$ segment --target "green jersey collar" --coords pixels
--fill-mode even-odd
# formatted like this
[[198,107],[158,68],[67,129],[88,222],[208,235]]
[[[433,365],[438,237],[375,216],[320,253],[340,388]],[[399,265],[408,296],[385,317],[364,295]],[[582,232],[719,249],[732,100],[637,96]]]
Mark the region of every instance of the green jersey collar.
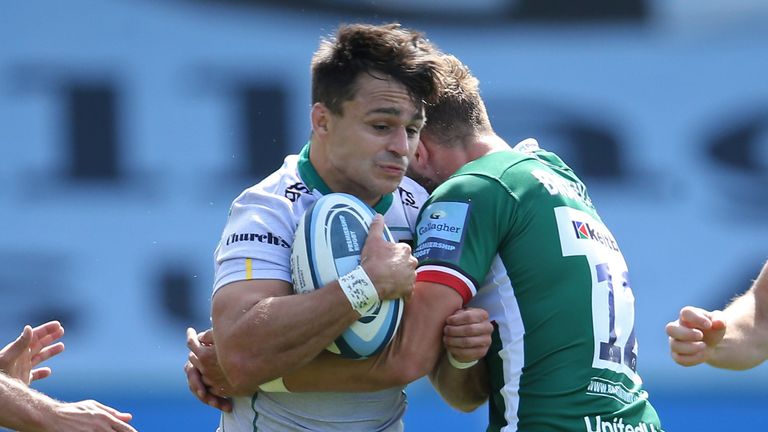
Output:
[[324,195],[331,193],[330,189],[319,175],[313,166],[309,158],[310,152],[310,145],[308,142],[300,152],[298,163],[298,171],[301,178],[304,183],[311,191],[316,189]]
[[[297,167],[300,176],[305,185],[311,190],[317,190],[324,195],[328,194],[333,192],[322,179],[312,164],[309,157],[310,153],[310,143],[308,142],[302,149],[300,153]],[[373,208],[377,213],[384,214],[391,207],[393,200],[393,192],[383,196]]]
[[381,214],[385,214],[391,206],[393,201],[393,193],[390,193],[383,196],[373,208],[376,212]]

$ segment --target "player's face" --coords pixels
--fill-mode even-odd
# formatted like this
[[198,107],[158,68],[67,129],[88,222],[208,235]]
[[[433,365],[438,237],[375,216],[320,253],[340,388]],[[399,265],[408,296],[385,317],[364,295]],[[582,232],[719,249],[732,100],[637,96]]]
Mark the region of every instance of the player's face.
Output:
[[378,79],[364,73],[357,80],[357,89],[354,99],[344,102],[341,115],[328,114],[327,128],[323,132],[325,141],[327,170],[322,174],[324,179],[334,191],[352,193],[370,204],[375,204],[382,195],[390,193],[396,189],[405,173],[410,159],[418,144],[420,131],[424,123],[424,107],[416,105],[403,85],[391,79]]

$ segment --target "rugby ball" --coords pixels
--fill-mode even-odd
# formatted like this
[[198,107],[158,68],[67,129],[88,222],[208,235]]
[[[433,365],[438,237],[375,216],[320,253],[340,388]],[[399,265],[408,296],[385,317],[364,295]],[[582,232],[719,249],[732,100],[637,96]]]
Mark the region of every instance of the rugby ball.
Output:
[[[368,234],[369,228],[375,213],[368,205],[352,195],[340,193],[334,193],[323,196],[311,205],[300,219],[292,247],[291,264],[294,292],[298,294],[307,293],[320,288],[353,270],[360,262],[360,255]],[[363,359],[375,354],[384,348],[392,338],[398,328],[402,315],[404,304],[401,299],[382,301],[362,316],[325,349],[346,358]],[[394,242],[391,234],[385,225],[384,238],[390,242]]]

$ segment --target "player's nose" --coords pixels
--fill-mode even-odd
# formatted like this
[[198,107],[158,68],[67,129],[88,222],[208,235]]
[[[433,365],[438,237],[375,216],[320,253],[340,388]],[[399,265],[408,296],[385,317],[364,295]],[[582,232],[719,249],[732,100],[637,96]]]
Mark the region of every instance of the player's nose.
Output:
[[388,149],[389,151],[398,155],[399,156],[407,157],[409,154],[409,140],[408,133],[405,127],[400,127],[393,133],[389,142]]

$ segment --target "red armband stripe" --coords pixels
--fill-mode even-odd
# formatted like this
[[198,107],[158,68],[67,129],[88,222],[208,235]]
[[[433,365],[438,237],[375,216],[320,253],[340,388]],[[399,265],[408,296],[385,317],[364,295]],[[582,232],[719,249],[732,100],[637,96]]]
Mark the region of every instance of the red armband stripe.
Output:
[[425,282],[439,283],[455,290],[462,297],[464,306],[471,300],[476,293],[476,289],[471,281],[464,275],[452,269],[446,267],[430,265],[425,265],[417,269],[416,282],[422,281]]

